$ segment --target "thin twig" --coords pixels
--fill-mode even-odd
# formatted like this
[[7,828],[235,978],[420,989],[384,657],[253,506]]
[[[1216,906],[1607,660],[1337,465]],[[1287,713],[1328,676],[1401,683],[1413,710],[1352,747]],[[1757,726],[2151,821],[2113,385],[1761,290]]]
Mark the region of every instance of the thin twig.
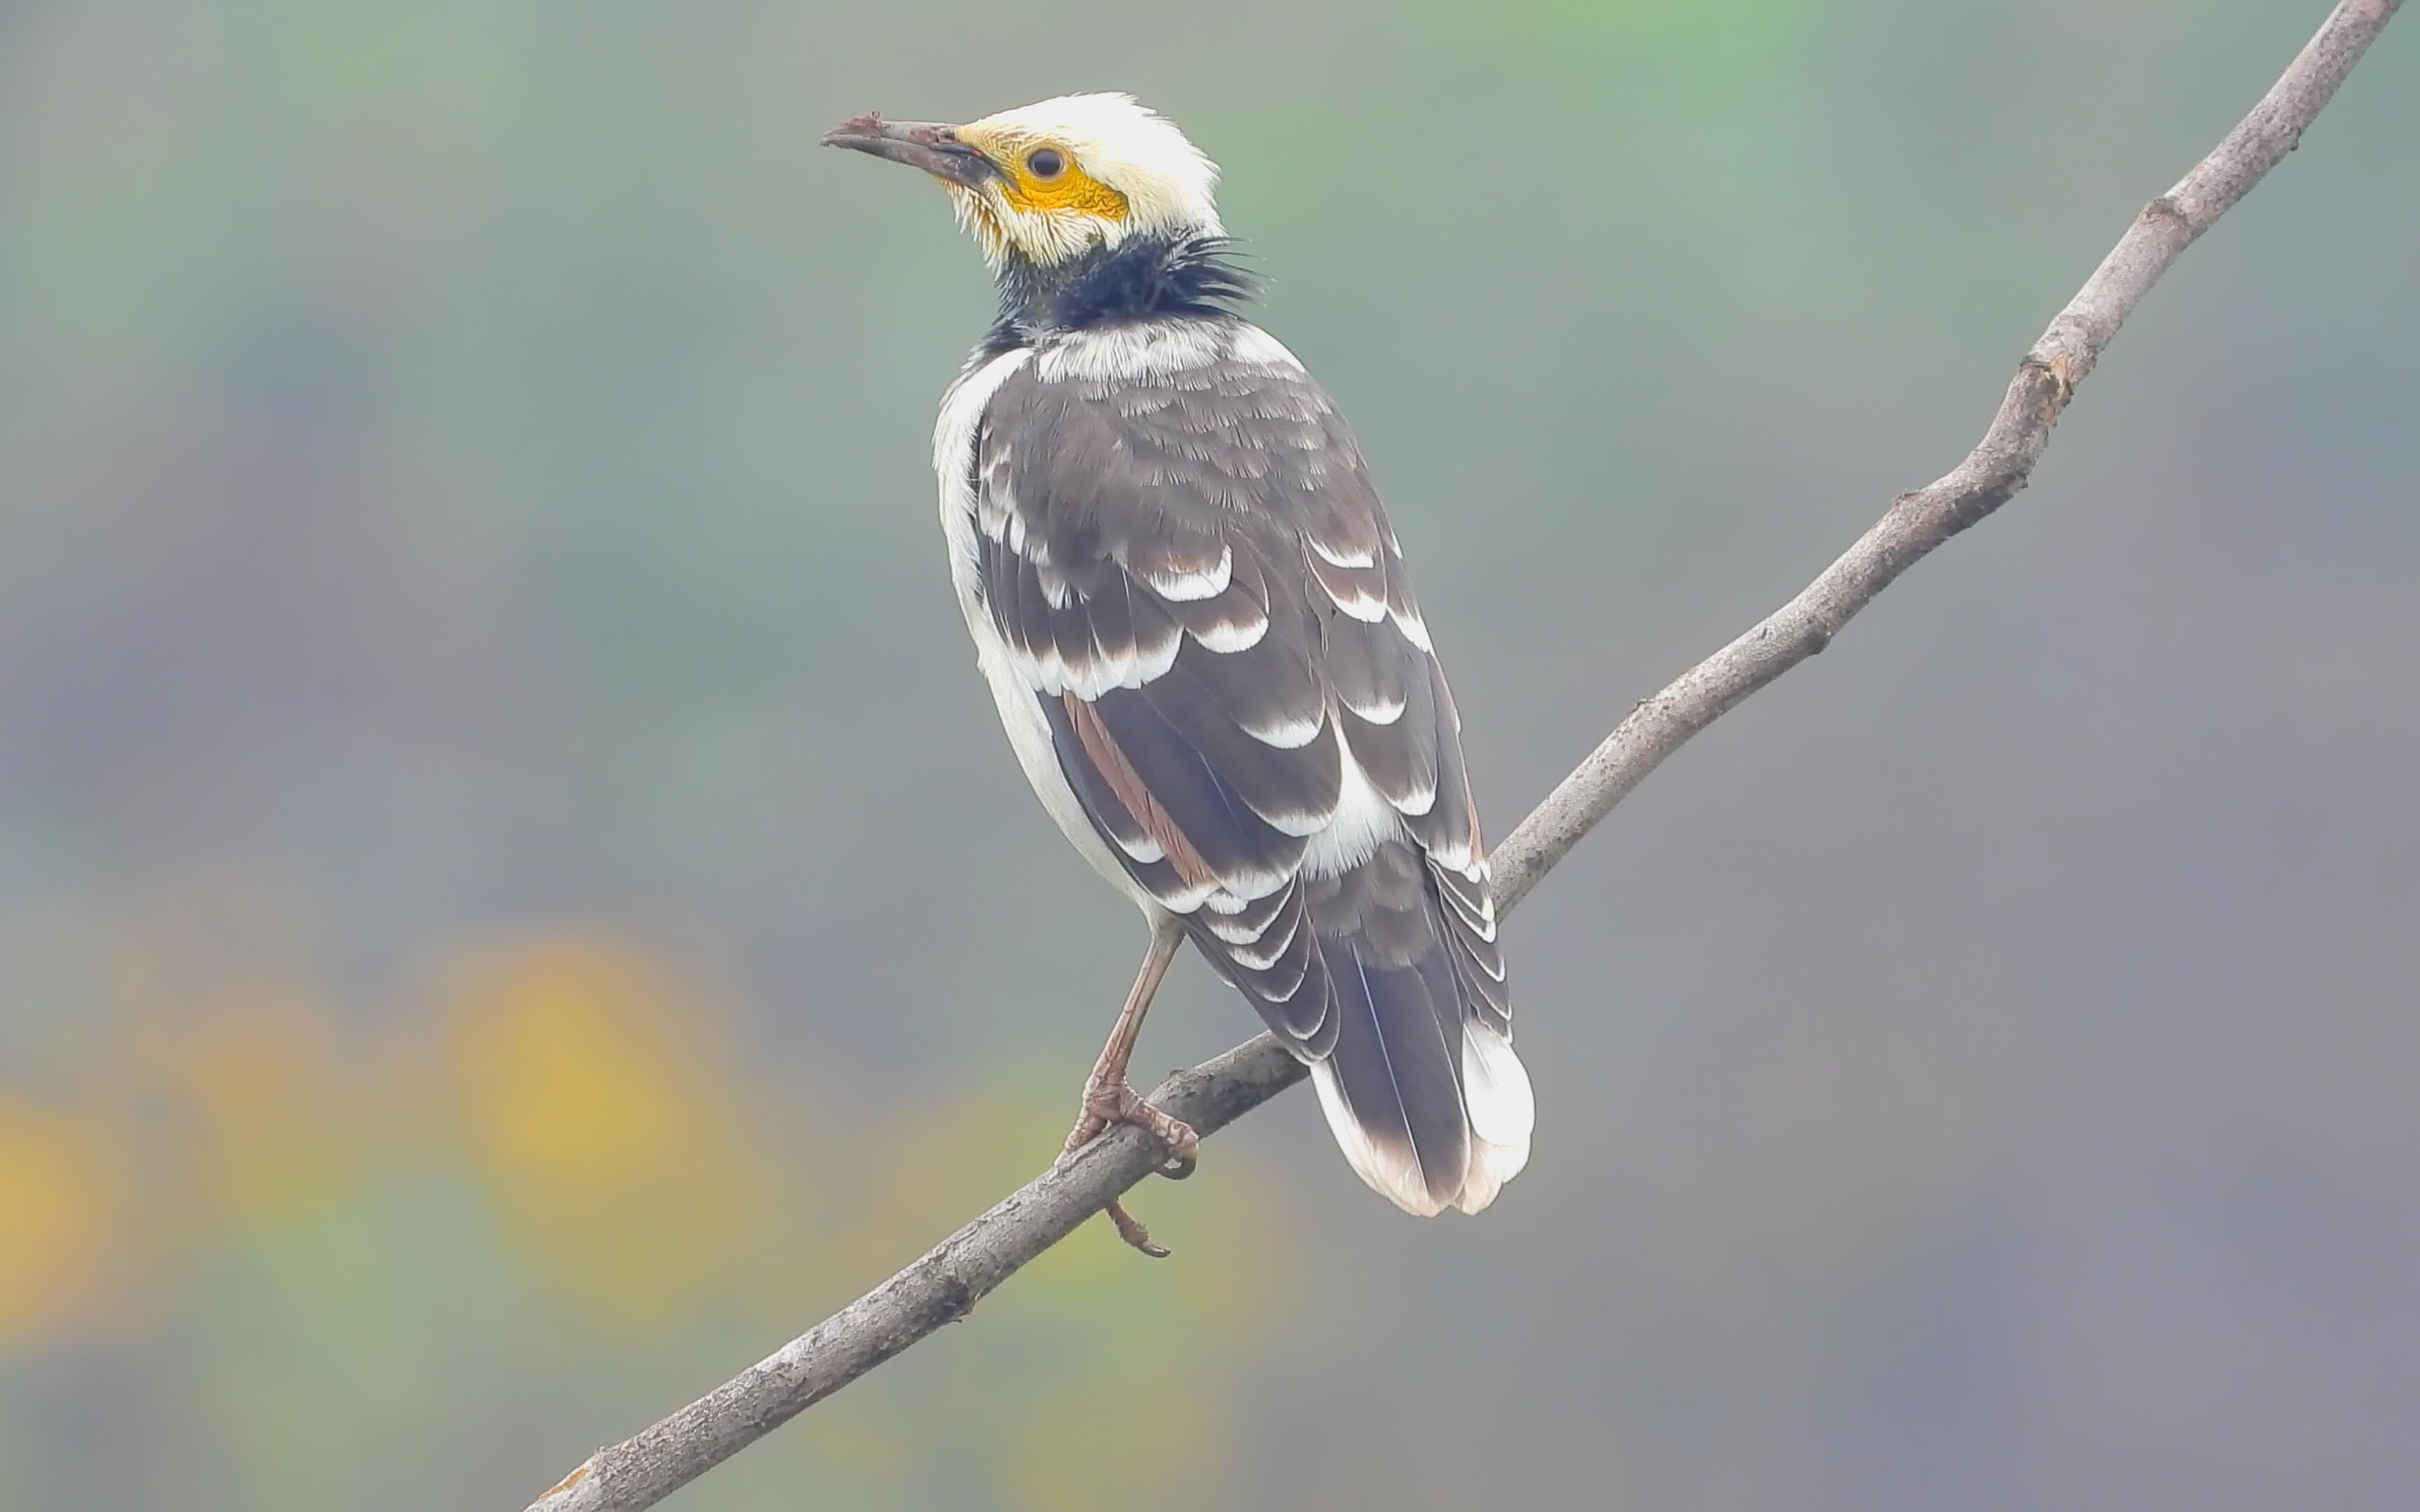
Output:
[[[1955,470],[1924,487],[1897,498],[1882,519],[1795,598],[1637,707],[1510,836],[1493,856],[1498,908],[1507,912],[1670,752],[1746,697],[1823,649],[1855,613],[1916,561],[2003,504],[2024,486],[2056,422],[2131,311],[2180,254],[2287,155],[2400,5],[2400,0],[2343,0],[2272,89],[2206,159],[2145,209],[2025,356],[1983,439]],[[1121,1126],[1062,1168],[1040,1176],[876,1288],[720,1388],[632,1438],[597,1452],[530,1507],[529,1512],[632,1512],[646,1507],[949,1322],[1153,1171],[1157,1149],[1140,1130]],[[1149,1099],[1207,1136],[1302,1078],[1306,1072],[1269,1035],[1162,1082]]]

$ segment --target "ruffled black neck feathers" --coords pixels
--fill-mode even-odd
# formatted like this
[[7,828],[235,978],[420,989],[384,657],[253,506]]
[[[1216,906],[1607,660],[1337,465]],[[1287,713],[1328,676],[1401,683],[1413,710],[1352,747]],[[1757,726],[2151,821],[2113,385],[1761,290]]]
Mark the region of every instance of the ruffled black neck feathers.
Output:
[[1002,348],[1029,344],[1037,333],[1171,315],[1210,316],[1226,314],[1259,292],[1261,278],[1234,262],[1240,242],[1230,237],[1194,235],[1172,238],[1138,237],[1113,247],[1096,248],[1064,266],[1046,268],[1013,253],[1000,270],[1001,312],[986,345]]

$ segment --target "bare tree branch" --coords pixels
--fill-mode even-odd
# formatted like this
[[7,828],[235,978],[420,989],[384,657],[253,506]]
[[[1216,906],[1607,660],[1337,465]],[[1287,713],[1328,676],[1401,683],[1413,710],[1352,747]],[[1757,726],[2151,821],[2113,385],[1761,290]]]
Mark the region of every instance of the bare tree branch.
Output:
[[[2288,153],[2400,5],[2400,0],[2343,0],[2271,90],[2200,163],[2146,208],[2024,358],[1983,439],[1958,467],[1930,485],[1897,498],[1882,519],[1795,598],[1635,709],[1493,855],[1499,908],[1507,912],[1670,752],[1743,700],[1824,647],[1845,624],[1915,562],[1995,510],[2024,486],[2055,424],[2129,314],[2178,256]],[[1063,1168],[1031,1181],[874,1289],[720,1388],[630,1439],[599,1450],[530,1506],[527,1512],[631,1512],[650,1505],[945,1324],[966,1317],[980,1299],[1152,1172],[1156,1149],[1140,1131],[1121,1125]],[[1156,1087],[1149,1099],[1208,1135],[1304,1077],[1304,1069],[1265,1034]]]

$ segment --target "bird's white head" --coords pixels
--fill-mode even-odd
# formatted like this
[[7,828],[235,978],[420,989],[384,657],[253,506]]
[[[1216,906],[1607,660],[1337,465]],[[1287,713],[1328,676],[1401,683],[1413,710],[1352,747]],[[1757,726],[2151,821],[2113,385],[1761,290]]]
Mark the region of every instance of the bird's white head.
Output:
[[922,168],[950,190],[959,217],[995,268],[1016,257],[1043,269],[1057,268],[1139,236],[1172,238],[1223,236],[1214,199],[1218,168],[1172,124],[1123,93],[1065,95],[961,125],[891,121],[872,114],[850,120],[823,138],[826,145],[845,147]]

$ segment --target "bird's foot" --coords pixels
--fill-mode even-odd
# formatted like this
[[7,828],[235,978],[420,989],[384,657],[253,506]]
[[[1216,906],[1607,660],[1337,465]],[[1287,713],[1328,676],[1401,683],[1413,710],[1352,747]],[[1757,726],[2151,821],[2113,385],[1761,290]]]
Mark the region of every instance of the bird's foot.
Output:
[[[1138,1125],[1167,1147],[1169,1154],[1156,1168],[1161,1175],[1177,1180],[1192,1175],[1198,1161],[1199,1136],[1191,1127],[1146,1102],[1121,1079],[1109,1085],[1087,1084],[1080,1115],[1055,1165],[1063,1169],[1075,1154],[1091,1144],[1115,1123],[1125,1122]],[[1154,1258],[1167,1257],[1171,1251],[1152,1241],[1146,1227],[1127,1211],[1122,1201],[1112,1200],[1104,1210],[1125,1242]]]
[[1092,1143],[1115,1123],[1129,1123],[1140,1127],[1166,1147],[1169,1153],[1157,1167],[1158,1173],[1173,1180],[1190,1177],[1198,1163],[1199,1136],[1191,1127],[1147,1102],[1122,1080],[1108,1085],[1087,1084],[1078,1119],[1064,1144],[1060,1164]]

